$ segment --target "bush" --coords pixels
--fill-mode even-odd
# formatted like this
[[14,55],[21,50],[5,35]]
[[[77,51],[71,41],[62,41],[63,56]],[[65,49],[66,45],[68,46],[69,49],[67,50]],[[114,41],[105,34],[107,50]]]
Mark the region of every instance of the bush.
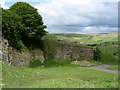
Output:
[[104,53],[106,52],[102,53],[101,52],[101,56],[100,54],[101,58],[100,61],[105,64],[118,64],[118,60],[115,56],[108,52]]
[[59,62],[49,59],[46,59],[44,62],[44,66],[47,67],[59,66]]
[[34,60],[30,61],[29,66],[31,68],[36,68],[43,65],[43,63],[41,61],[37,60],[32,59]]
[[43,42],[43,50],[45,54],[45,58],[47,59],[51,59],[55,57],[54,56],[56,53],[56,47],[53,42],[53,41],[48,39],[44,39]]
[[19,40],[18,42],[17,40],[16,49],[21,50],[23,51],[27,49],[25,45],[23,44],[22,40]]
[[96,46],[95,58],[97,61],[101,61],[101,52],[99,48],[97,47]]

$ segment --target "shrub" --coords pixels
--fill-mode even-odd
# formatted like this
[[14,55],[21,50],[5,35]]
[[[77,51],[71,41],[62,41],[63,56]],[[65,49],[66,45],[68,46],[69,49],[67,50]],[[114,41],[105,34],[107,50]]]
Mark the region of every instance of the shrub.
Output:
[[45,54],[46,59],[52,59],[53,58],[55,53],[56,53],[56,48],[52,40],[48,39],[44,39],[43,42],[43,50]]
[[30,61],[29,66],[31,68],[36,68],[43,65],[44,64],[40,61],[38,60],[34,60],[34,59]]
[[59,66],[59,62],[49,59],[46,59],[44,62],[44,66],[47,67]]
[[118,64],[118,60],[115,56],[108,52],[103,52],[105,53],[101,53],[101,62],[105,64]]
[[97,47],[96,46],[95,58],[98,62],[99,61],[101,60],[101,52],[99,48]]

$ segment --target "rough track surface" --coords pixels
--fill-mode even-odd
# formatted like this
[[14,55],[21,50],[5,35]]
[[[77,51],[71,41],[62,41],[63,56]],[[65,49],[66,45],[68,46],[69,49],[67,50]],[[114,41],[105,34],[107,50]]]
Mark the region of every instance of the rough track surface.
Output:
[[[91,67],[87,67],[87,69],[94,69],[98,70],[103,71],[114,73],[118,73],[118,71],[110,70],[109,70],[105,68],[110,67],[114,65],[109,65],[103,64],[103,65]],[[119,71],[119,73],[120,73],[120,72]]]

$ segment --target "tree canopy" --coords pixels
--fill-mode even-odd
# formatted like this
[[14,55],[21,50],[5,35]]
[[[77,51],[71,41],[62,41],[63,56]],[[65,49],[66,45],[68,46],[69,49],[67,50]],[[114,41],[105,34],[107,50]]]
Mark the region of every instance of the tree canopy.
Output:
[[4,37],[14,42],[14,46],[18,44],[18,41],[22,41],[23,43],[27,44],[26,42],[28,41],[33,42],[30,40],[36,41],[40,43],[41,43],[41,40],[44,35],[46,35],[47,32],[43,29],[46,28],[46,24],[45,26],[44,23],[42,19],[42,17],[37,11],[37,9],[27,3],[23,2],[18,2],[16,3],[9,8],[11,9],[5,10],[4,9],[2,14],[3,18],[2,23],[3,23],[2,28],[4,30],[2,30]]
[[15,13],[14,13],[9,10],[3,10],[2,15],[2,32],[4,36],[4,38],[8,39],[11,43],[10,44],[17,46],[18,49],[18,45],[17,45],[19,41],[20,39],[21,41],[21,34],[24,29],[24,28],[21,22],[22,22],[22,20],[20,16]]
[[23,19],[22,23],[26,29],[27,31],[23,33],[25,33],[30,36],[36,37],[37,35],[37,39],[39,36],[40,38],[46,34],[45,30],[43,29],[47,27],[46,26],[42,24],[45,24],[43,23],[41,15],[36,11],[38,10],[27,3],[23,2],[18,2],[16,3],[12,6],[11,5],[10,10],[16,13],[21,17],[22,17],[22,21]]

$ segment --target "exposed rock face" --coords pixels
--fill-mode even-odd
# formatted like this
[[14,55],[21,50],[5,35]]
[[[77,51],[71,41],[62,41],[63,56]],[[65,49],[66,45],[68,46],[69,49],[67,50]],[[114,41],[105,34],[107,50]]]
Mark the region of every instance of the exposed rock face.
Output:
[[25,51],[24,53],[24,51],[20,51],[16,50],[9,46],[8,41],[4,39],[3,41],[2,48],[3,46],[2,50],[3,48],[2,54],[3,52],[2,57],[3,55],[3,61],[7,63],[12,66],[28,66],[30,61],[33,59],[38,60],[40,60],[42,63],[44,60],[44,56],[42,51],[36,52],[29,52]]
[[[3,56],[2,60],[12,66],[28,66],[30,61],[33,59],[37,60],[41,60],[39,61],[44,62],[44,55],[47,60],[47,58],[56,59],[70,59],[85,58],[89,58],[93,59],[94,58],[95,50],[94,48],[85,47],[77,45],[73,45],[61,43],[55,43],[55,53],[53,54],[47,55],[42,53],[44,52],[42,51],[37,52],[33,51],[35,52],[31,51],[33,52],[29,51],[20,51],[16,50],[9,46],[9,44],[7,40],[3,39],[2,50],[2,58]],[[1,54],[1,50],[0,52]]]
[[70,59],[83,58],[87,58],[94,59],[95,57],[94,58],[95,54],[95,48],[81,46],[77,45],[73,45],[60,43],[56,43],[55,45],[56,49],[56,52],[53,57],[55,58],[53,59]]

